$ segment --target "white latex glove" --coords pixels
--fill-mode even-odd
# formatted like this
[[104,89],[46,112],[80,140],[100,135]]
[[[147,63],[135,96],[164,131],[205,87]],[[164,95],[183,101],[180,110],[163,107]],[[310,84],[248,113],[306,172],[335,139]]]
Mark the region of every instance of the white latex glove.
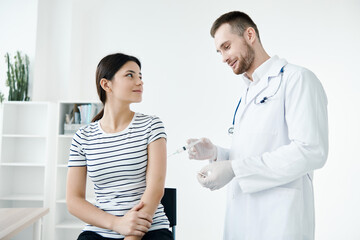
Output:
[[221,188],[231,181],[235,176],[232,167],[230,159],[229,161],[225,161],[215,162],[208,165],[202,168],[200,172],[197,174],[197,178],[199,182],[202,186],[210,189],[211,190],[216,190]]
[[[188,150],[189,159],[204,160],[215,160],[217,157],[217,149],[215,145],[207,138],[200,138],[201,142],[200,142],[196,144]],[[191,144],[199,140],[200,139],[188,139],[186,144]]]

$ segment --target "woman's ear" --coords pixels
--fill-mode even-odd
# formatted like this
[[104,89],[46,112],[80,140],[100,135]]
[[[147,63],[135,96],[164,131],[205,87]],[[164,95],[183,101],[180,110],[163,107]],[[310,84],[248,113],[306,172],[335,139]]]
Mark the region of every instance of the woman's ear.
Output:
[[110,92],[112,91],[111,86],[111,81],[108,80],[104,78],[103,77],[100,81],[100,83],[101,87],[105,90],[103,91]]

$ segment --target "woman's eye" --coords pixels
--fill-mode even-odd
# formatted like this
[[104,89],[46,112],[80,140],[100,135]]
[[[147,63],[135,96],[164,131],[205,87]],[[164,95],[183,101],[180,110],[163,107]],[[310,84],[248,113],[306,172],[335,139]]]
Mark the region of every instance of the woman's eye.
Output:
[[229,45],[224,47],[225,49],[226,50],[227,50],[231,47]]
[[131,73],[129,73],[125,76],[129,77],[133,77],[133,74]]

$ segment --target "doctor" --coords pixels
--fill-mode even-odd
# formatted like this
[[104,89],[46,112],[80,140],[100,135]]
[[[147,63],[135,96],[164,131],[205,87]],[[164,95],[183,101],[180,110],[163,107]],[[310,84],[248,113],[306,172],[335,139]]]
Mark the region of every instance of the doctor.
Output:
[[[314,240],[314,212],[313,171],[324,166],[328,153],[327,98],[320,81],[310,70],[292,64],[276,56],[270,57],[263,48],[257,27],[247,14],[235,11],[224,14],[215,21],[211,29],[211,35],[215,41],[216,50],[220,53],[224,62],[229,65],[235,74],[240,75],[246,86],[244,90],[239,96],[240,100],[234,116],[233,127],[228,131],[233,133],[232,146],[228,149],[213,145],[210,140],[205,138],[189,150],[189,158],[201,160],[209,159],[210,163],[202,169],[198,175],[198,180],[201,185],[212,190],[216,190],[228,185],[227,206],[224,233],[224,240]],[[189,139],[189,144],[197,139]]]

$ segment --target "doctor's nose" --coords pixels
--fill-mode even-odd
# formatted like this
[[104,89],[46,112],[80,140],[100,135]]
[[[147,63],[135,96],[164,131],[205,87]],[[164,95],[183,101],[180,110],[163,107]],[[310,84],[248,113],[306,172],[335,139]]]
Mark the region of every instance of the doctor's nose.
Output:
[[229,58],[227,54],[223,54],[222,57],[222,61],[225,63],[227,63]]

